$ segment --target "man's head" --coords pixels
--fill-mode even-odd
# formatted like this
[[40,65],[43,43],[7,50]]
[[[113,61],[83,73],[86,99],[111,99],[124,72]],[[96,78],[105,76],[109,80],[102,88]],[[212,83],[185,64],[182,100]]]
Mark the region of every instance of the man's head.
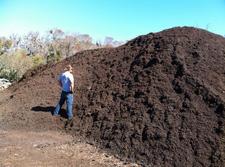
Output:
[[73,69],[71,65],[70,64],[65,67],[65,71],[67,71],[72,72],[72,68]]

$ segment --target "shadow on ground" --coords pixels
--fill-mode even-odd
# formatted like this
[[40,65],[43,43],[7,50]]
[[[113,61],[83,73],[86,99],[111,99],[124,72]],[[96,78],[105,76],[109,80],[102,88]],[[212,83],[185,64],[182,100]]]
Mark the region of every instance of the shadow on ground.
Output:
[[[55,107],[53,106],[34,106],[36,107],[32,107],[31,110],[35,112],[50,112],[53,116],[53,113],[55,109]],[[64,118],[67,118],[66,110],[65,109],[61,109],[61,111],[59,113],[60,116]]]

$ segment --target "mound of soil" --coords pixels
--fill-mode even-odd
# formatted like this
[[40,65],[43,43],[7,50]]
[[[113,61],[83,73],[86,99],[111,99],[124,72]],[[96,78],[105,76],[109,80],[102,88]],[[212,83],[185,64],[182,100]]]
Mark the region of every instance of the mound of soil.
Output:
[[[58,100],[60,91],[56,81],[57,77],[62,71],[66,64],[71,63],[74,69],[76,90],[74,103],[75,127],[71,128],[71,133],[77,133],[77,127],[80,133],[97,142],[102,146],[109,149],[113,152],[127,158],[132,159],[148,166],[224,166],[224,147],[225,91],[225,38],[203,30],[189,27],[178,27],[157,33],[152,33],[135,38],[124,45],[116,48],[85,51],[77,54],[57,64],[49,64],[33,71],[28,72],[20,82],[12,86],[9,90],[9,95],[4,100],[0,100],[3,118],[0,125],[4,127],[43,130],[52,129],[51,115],[44,111],[52,111]],[[6,112],[9,110],[14,112]]]

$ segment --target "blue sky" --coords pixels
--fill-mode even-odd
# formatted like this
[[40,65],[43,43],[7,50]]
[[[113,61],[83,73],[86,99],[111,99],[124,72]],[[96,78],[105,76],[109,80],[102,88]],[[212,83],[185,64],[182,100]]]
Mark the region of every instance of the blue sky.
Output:
[[169,28],[177,26],[192,26],[202,28],[218,34],[225,35],[225,0],[0,0],[0,36],[7,36],[14,33],[21,34],[33,31],[45,32],[53,28],[59,28],[66,32],[88,34],[96,40],[102,40],[106,36],[110,36],[117,40],[129,40],[138,36],[152,32],[157,32]]

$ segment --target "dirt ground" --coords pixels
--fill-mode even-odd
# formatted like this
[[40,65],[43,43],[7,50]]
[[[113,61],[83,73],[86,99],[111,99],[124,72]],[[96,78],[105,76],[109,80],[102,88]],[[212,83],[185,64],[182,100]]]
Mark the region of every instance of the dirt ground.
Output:
[[46,166],[51,167],[57,167],[55,166],[64,167],[66,166],[71,167],[88,167],[92,166],[96,167],[125,166],[131,166],[135,167],[139,165],[129,163],[129,165],[111,155],[104,152],[92,145],[84,142],[80,140],[76,140],[70,135],[54,131],[38,132],[17,131],[13,130],[6,131],[1,129],[0,134],[0,167],[28,167],[32,166],[37,167],[42,167]]
[[[125,160],[130,163],[135,162],[144,166],[189,167],[210,166],[214,167],[224,166],[225,158],[224,136],[225,128],[225,43],[224,37],[203,30],[190,27],[178,27],[156,33],[152,33],[138,37],[117,48],[109,48],[92,50],[81,52],[58,63],[49,64],[27,72],[21,81],[14,84],[0,95],[0,129],[6,137],[2,144],[3,150],[11,145],[4,142],[13,137],[11,131],[23,138],[20,134],[27,132],[28,136],[32,134],[38,138],[44,133],[45,138],[51,138],[52,143],[46,139],[41,150],[34,146],[38,140],[31,140],[27,146],[32,149],[24,150],[24,153],[32,151],[29,155],[43,154],[48,156],[41,163],[55,161],[54,157],[62,157],[68,160],[68,156],[72,156],[72,163],[81,162],[82,157],[87,157],[83,162],[88,166],[92,165],[119,166],[129,166],[133,164],[124,164]],[[61,113],[61,117],[53,120],[51,113],[59,99],[60,89],[57,84],[57,78],[67,64],[71,64],[74,69],[73,73],[75,78],[74,123],[73,127],[64,128],[66,117],[64,107]],[[67,143],[70,137],[66,138],[62,132],[72,136],[72,141]],[[9,150],[10,157],[16,158],[15,154]],[[60,146],[64,146],[67,150],[64,154]],[[77,150],[80,150],[81,157],[75,155]],[[85,148],[94,148],[89,153]],[[102,148],[97,151],[93,151],[95,147]],[[81,142],[73,142],[82,137]],[[87,156],[83,156],[82,152],[88,152]],[[59,139],[51,136],[60,136]],[[16,155],[25,155],[20,152]],[[18,147],[23,144],[19,142]],[[110,154],[116,156],[111,158]],[[94,160],[90,158],[93,154]],[[66,162],[56,159],[62,163]],[[124,161],[119,161],[116,157]],[[50,133],[50,137],[46,133]],[[1,163],[9,163],[4,161]]]

